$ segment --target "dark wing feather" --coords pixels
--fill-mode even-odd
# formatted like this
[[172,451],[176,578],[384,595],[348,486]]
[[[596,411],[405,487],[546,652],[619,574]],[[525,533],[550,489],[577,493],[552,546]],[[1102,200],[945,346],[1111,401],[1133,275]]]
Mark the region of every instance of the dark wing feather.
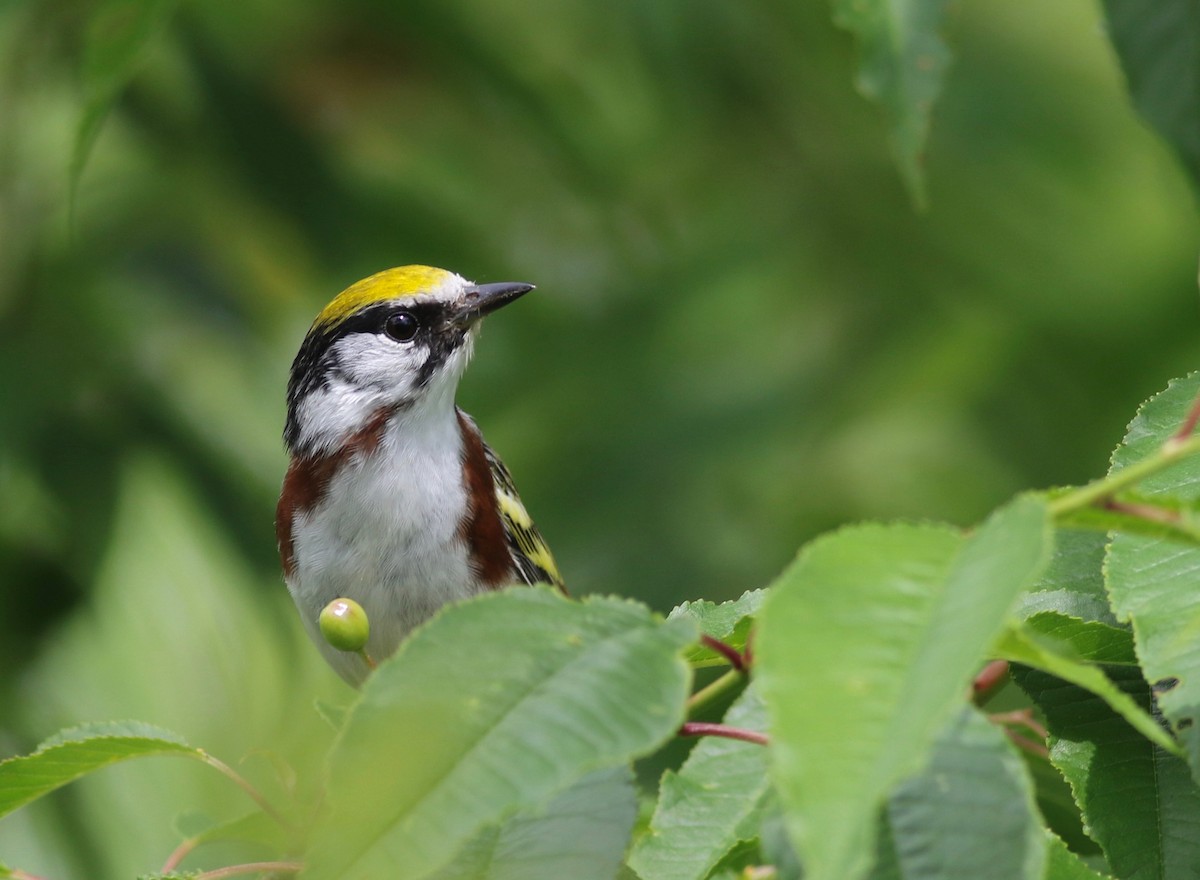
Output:
[[554,585],[565,592],[565,585],[551,551],[522,503],[509,471],[492,449],[485,444],[485,450],[494,485],[497,504],[513,561],[522,581],[528,584],[545,583]]

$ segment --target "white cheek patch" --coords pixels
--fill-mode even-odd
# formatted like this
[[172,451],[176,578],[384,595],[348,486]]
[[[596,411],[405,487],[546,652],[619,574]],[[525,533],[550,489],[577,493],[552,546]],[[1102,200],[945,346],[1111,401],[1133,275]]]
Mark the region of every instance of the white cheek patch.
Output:
[[368,333],[356,333],[339,340],[334,347],[334,354],[343,373],[353,384],[383,392],[393,400],[401,400],[413,396],[415,379],[430,353],[427,347],[415,342],[401,343],[380,335]]

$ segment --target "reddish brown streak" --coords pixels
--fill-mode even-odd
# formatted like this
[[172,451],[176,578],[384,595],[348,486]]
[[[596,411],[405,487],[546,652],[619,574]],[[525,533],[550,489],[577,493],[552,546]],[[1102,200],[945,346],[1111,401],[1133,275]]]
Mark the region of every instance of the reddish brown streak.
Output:
[[324,497],[334,476],[344,463],[357,454],[368,456],[378,448],[388,420],[395,411],[394,405],[378,409],[363,427],[349,437],[338,449],[321,455],[293,457],[286,473],[277,507],[275,524],[278,547],[285,576],[291,576],[295,565],[293,535],[294,519],[297,514],[314,508]]
[[463,440],[463,465],[464,485],[468,498],[468,512],[459,532],[467,545],[475,573],[486,585],[494,587],[514,580],[513,565],[503,524],[496,506],[495,488],[482,439],[476,428],[460,410],[457,414]]

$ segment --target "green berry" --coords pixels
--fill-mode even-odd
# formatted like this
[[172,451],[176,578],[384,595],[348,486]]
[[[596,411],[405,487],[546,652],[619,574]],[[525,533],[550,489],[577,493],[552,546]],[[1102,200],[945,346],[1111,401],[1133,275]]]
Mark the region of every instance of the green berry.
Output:
[[360,604],[348,598],[338,598],[326,605],[319,617],[319,624],[322,635],[329,644],[338,650],[346,652],[361,652],[369,640],[369,621],[366,613]]

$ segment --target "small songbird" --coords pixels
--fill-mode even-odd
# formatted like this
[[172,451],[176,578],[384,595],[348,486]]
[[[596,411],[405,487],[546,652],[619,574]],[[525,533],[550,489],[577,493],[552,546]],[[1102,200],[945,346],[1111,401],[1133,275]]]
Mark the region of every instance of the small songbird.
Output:
[[365,609],[371,628],[365,654],[377,660],[389,656],[408,633],[446,603],[513,583],[563,585],[556,563],[520,499],[506,467],[484,441],[472,418],[455,405],[456,388],[471,356],[481,318],[534,289],[527,283],[474,284],[449,271],[423,266],[409,266],[383,271],[356,283],[337,296],[314,320],[293,362],[288,386],[285,440],[290,459],[276,513],[276,532],[286,583],[311,637],[337,672],[351,684],[360,684],[370,670],[363,655],[335,650],[321,636],[317,617],[333,599],[352,598]]

